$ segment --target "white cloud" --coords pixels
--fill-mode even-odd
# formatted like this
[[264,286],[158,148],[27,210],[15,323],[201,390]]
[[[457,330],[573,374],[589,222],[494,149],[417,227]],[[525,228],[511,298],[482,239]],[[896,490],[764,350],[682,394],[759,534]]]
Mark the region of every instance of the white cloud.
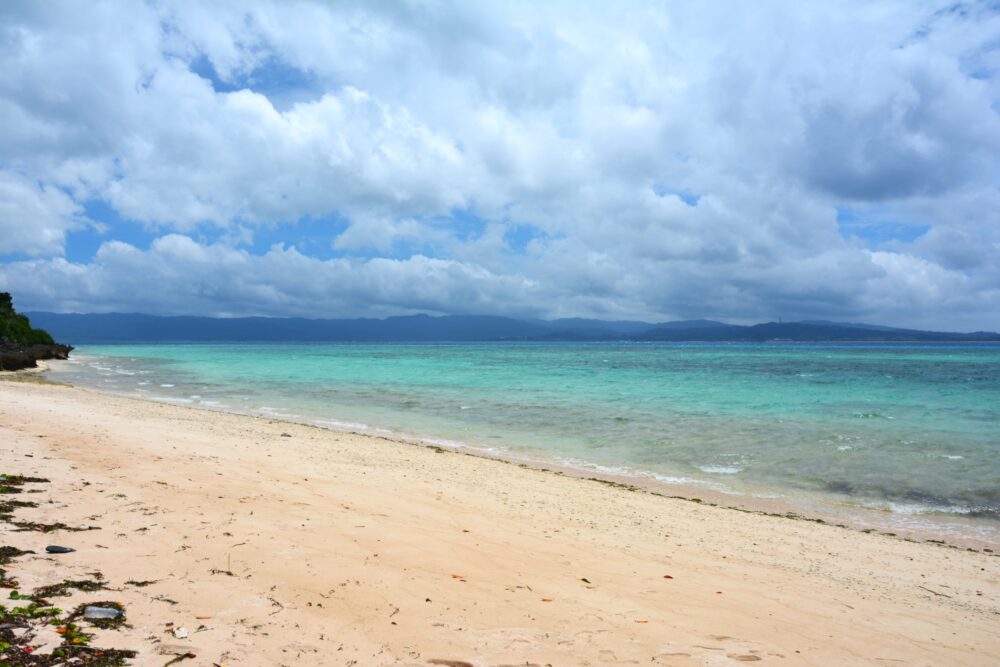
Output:
[[497,275],[476,266],[418,255],[402,260],[381,258],[316,260],[291,248],[276,246],[260,256],[222,244],[200,244],[186,236],[173,234],[157,238],[146,251],[117,240],[103,243],[90,264],[73,264],[61,258],[0,263],[0,284],[16,291],[21,306],[28,310],[36,304],[58,296],[69,310],[116,312],[200,313],[218,315],[248,314],[328,315],[394,314],[404,312],[482,312],[531,309],[533,282],[520,277]]
[[7,253],[21,253],[29,255],[48,255],[61,253],[64,249],[66,232],[86,226],[81,207],[62,191],[53,186],[36,183],[16,173],[0,170],[0,255]]
[[636,314],[650,318],[663,311],[684,317],[700,313],[743,321],[755,319],[762,312],[777,318],[790,307],[806,317],[882,316],[901,324],[927,327],[944,312],[952,329],[1000,325],[1000,289],[975,289],[967,275],[910,255],[859,250],[834,251],[781,266],[759,265],[750,271],[738,263],[728,262],[713,266],[698,262],[680,263],[681,273],[666,275],[660,262],[645,260],[624,268],[621,256],[575,247],[568,241],[553,243],[526,265],[533,277],[520,273],[490,271],[477,263],[415,255],[405,259],[314,259],[291,247],[276,246],[259,256],[221,243],[203,244],[183,235],[172,234],[157,238],[146,251],[116,240],[103,243],[91,263],[71,263],[62,258],[29,260],[0,264],[0,285],[15,292],[22,307],[31,310],[58,298],[64,310],[82,312],[152,312],[170,314],[248,315],[253,314],[322,317],[381,316],[411,313],[491,313],[525,317],[562,316],[585,312],[612,318]]
[[[478,3],[288,3],[263,1],[206,5],[184,3],[6,4],[0,7],[0,114],[0,168],[20,178],[1,224],[0,252],[57,256],[30,266],[57,281],[76,275],[48,302],[37,289],[35,307],[107,310],[110,303],[158,312],[307,313],[312,291],[267,268],[286,261],[319,285],[336,272],[338,288],[323,314],[434,311],[642,317],[864,317],[892,324],[996,326],[1000,193],[1000,78],[997,74],[1000,14],[981,4],[958,9],[945,2],[829,4],[778,2],[717,6],[700,3],[602,5]],[[58,259],[88,199],[102,200],[124,218],[161,236],[148,250],[108,242],[90,262]],[[246,248],[255,229],[279,227],[289,246],[296,245],[301,218],[337,220],[321,247],[369,258],[322,261],[291,249],[252,255]],[[838,227],[837,210],[844,207],[891,217],[928,233],[911,240],[851,238]],[[161,296],[140,302],[120,296],[114,282],[154,264]],[[0,276],[19,284],[28,265],[8,262]],[[22,221],[29,218],[49,235],[27,233]],[[108,237],[131,238],[118,227]]]

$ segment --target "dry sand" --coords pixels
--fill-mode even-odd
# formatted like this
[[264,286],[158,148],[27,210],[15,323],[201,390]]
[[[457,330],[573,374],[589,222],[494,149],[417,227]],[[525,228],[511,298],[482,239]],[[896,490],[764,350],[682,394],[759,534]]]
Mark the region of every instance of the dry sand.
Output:
[[[18,510],[17,519],[100,526],[90,532],[15,532],[4,524],[2,543],[43,552],[47,543],[76,547],[73,554],[24,556],[8,568],[25,590],[100,570],[115,590],[59,600],[63,609],[92,599],[115,599],[126,605],[129,629],[97,632],[97,644],[140,651],[136,664],[161,665],[178,652],[198,654],[181,665],[725,665],[752,662],[787,665],[1000,665],[1000,558],[992,554],[696,504],[491,460],[306,426],[108,396],[70,387],[0,381],[0,454],[3,472],[45,476],[39,508]],[[165,632],[171,622],[190,631],[186,640]],[[155,580],[142,588],[125,582]]]

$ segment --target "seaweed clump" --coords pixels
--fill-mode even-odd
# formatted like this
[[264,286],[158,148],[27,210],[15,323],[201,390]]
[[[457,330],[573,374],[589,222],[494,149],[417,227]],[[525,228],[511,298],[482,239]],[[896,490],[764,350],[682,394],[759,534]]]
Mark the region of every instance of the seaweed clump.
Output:
[[65,580],[61,583],[48,585],[35,589],[31,597],[35,600],[40,602],[52,597],[71,596],[70,588],[86,592],[92,592],[108,588],[104,584],[99,578],[93,580]]
[[26,483],[48,483],[50,480],[44,478],[19,475],[0,474],[0,494],[14,494],[23,492],[22,486]]

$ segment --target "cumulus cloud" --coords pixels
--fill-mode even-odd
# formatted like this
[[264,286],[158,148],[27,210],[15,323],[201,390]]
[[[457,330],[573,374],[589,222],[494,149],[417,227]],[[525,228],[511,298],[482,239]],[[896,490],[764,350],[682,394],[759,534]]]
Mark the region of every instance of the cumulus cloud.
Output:
[[[0,262],[0,287],[17,287],[29,307],[68,310],[345,315],[408,312],[487,312],[539,316],[778,318],[835,317],[927,326],[999,327],[1000,168],[1000,13],[984,4],[881,2],[829,6],[784,2],[706,7],[703,3],[517,6],[506,3],[287,3],[262,1],[199,6],[186,3],[3,4],[0,10],[0,112],[6,120],[0,135],[0,254],[30,256]],[[88,201],[107,205],[119,219],[94,257],[66,257]],[[307,248],[298,235],[303,221],[329,221],[324,242]],[[883,238],[873,231],[886,216],[920,231],[904,238]],[[255,235],[276,230],[286,245],[253,252]],[[143,228],[156,239],[148,248],[127,241],[130,227]],[[850,230],[842,229],[837,211],[856,211]],[[122,289],[140,275],[150,291]]]
[[116,240],[102,244],[91,263],[75,264],[62,259],[20,261],[0,265],[0,281],[31,301],[58,299],[70,310],[114,312],[203,313],[222,316],[242,314],[268,315],[277,312],[299,316],[385,314],[404,312],[488,312],[531,309],[535,299],[533,281],[523,278],[494,274],[475,265],[417,255],[401,260],[382,258],[317,260],[290,247],[276,246],[259,256],[224,244],[201,244],[184,235],[171,234],[156,239],[146,251]]
[[81,207],[62,191],[54,186],[34,182],[21,175],[0,169],[0,255],[8,253],[20,253],[30,255],[48,255],[63,253],[66,232],[85,226]]

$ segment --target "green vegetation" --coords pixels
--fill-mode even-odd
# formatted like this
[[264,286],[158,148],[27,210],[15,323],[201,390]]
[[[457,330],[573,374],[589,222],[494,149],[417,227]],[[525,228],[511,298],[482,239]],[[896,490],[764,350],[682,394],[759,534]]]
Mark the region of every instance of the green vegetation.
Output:
[[55,340],[44,330],[32,328],[27,317],[16,312],[13,307],[12,294],[5,292],[0,292],[0,339],[6,339],[12,343],[24,345],[53,345]]

